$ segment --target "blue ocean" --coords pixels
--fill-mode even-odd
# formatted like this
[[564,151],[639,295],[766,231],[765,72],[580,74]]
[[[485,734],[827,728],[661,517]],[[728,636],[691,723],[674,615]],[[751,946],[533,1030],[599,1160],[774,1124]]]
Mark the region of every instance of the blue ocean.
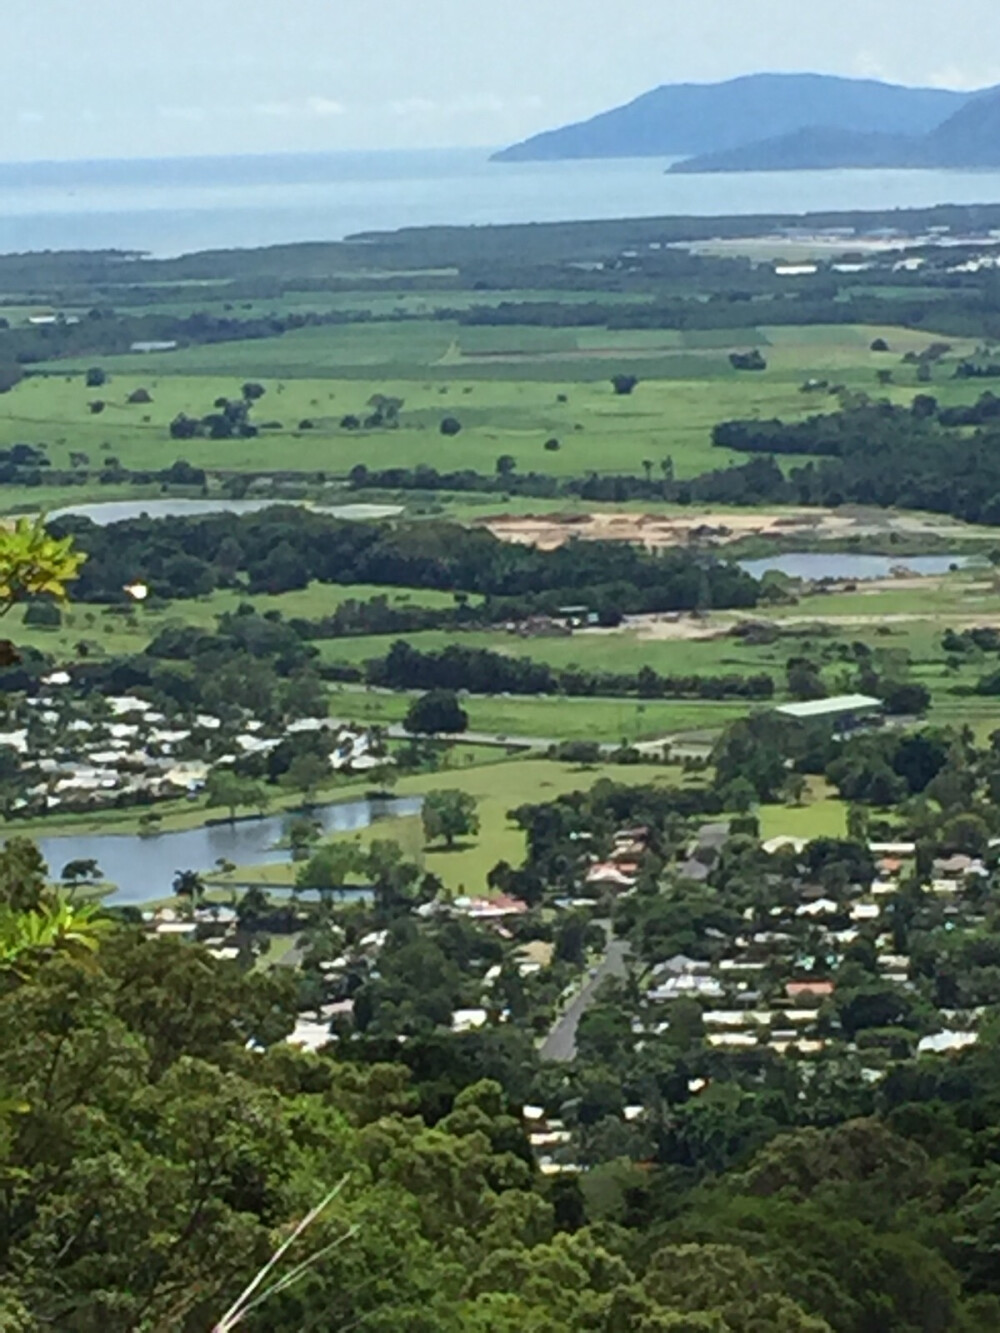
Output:
[[666,174],[664,159],[522,164],[491,164],[488,150],[423,151],[0,164],[0,252],[111,248],[141,251],[164,257],[200,250],[342,239],[358,232],[435,224],[476,225],[671,215],[796,214],[814,210],[906,208],[937,204],[1000,202],[1000,171],[844,171],[691,176]]

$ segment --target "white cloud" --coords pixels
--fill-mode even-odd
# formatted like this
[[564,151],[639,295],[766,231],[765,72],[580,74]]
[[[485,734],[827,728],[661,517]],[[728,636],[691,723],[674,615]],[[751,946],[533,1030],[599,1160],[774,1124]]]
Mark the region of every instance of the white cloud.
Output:
[[259,115],[274,118],[323,118],[339,116],[345,114],[346,108],[342,103],[324,96],[312,96],[302,101],[282,100],[259,103],[253,106],[252,111]]
[[256,104],[252,108],[253,112],[262,116],[279,118],[292,116],[295,112],[295,107],[293,103],[289,102],[274,101]]
[[157,115],[168,120],[195,123],[204,121],[206,117],[205,108],[194,106],[173,106],[167,105],[157,107]]
[[396,117],[425,116],[448,118],[481,115],[501,116],[516,112],[536,110],[542,107],[544,101],[536,95],[529,95],[507,98],[491,93],[449,99],[435,100],[422,97],[414,97],[389,103],[387,108]]
[[307,101],[307,108],[313,114],[319,116],[337,116],[345,114],[346,109],[344,105],[338,101],[321,96],[312,96]]
[[854,67],[854,72],[858,77],[881,80],[887,82],[896,82],[884,63],[872,50],[862,50],[855,55],[853,63]]
[[951,64],[932,73],[927,81],[933,87],[967,91],[976,91],[1000,83],[1000,66],[991,66],[985,70],[976,70]]
[[16,118],[19,123],[27,125],[32,124],[40,124],[46,119],[42,113],[32,110],[21,110],[16,113]]

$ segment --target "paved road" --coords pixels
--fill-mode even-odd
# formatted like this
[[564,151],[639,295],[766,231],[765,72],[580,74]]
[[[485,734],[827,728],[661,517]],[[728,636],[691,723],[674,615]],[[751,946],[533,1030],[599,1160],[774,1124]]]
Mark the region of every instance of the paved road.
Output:
[[[559,743],[556,738],[513,736],[499,734],[468,731],[454,735],[441,735],[436,739],[486,745],[515,746],[530,749],[546,749]],[[384,733],[391,739],[413,739],[412,734],[408,732],[402,724],[395,723],[382,726]],[[330,723],[335,726],[356,726],[360,724],[341,718],[331,718]]]
[[[558,738],[514,735],[469,731],[453,735],[442,735],[437,739],[491,746],[509,746],[532,750],[547,750],[562,743]],[[382,730],[391,739],[405,740],[414,738],[401,723],[382,725]],[[659,752],[665,744],[670,744],[670,736],[658,740],[643,742],[634,746],[640,753],[651,754]],[[601,742],[598,746],[602,754],[609,755],[620,749],[620,742]],[[358,722],[343,718],[330,718],[330,723],[335,726],[357,726]],[[699,756],[710,753],[710,747],[706,746],[693,749]]]
[[609,944],[604,958],[565,1012],[552,1029],[540,1049],[540,1059],[565,1063],[572,1060],[576,1053],[576,1036],[581,1018],[594,1001],[598,990],[603,981],[610,977],[624,978],[627,974],[627,963],[630,947],[626,941],[612,939]]

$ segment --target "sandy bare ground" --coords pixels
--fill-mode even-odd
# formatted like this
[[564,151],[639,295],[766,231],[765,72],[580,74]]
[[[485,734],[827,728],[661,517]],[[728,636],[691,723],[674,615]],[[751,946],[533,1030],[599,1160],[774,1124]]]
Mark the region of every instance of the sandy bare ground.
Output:
[[685,510],[670,514],[596,512],[579,514],[493,515],[478,521],[501,540],[553,550],[573,539],[597,541],[617,541],[640,545],[652,550],[684,546],[694,542],[722,547],[748,537],[831,539],[896,532],[911,535],[933,533],[942,536],[965,536],[969,530],[953,522],[919,514],[897,514],[879,510],[782,510],[735,513]]
[[619,628],[595,628],[576,631],[574,638],[609,637],[631,632],[642,640],[671,641],[707,641],[728,637],[735,621],[692,616],[643,615],[628,617]]

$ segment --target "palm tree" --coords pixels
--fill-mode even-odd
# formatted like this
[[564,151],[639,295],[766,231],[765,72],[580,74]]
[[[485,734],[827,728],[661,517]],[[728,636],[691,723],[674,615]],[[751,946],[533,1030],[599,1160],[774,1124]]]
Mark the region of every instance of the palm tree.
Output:
[[0,910],[0,974],[9,973],[23,978],[57,952],[78,957],[94,953],[112,924],[108,919],[100,916],[98,907],[91,904],[77,906],[61,901],[43,903],[34,911],[16,912],[5,907]]
[[205,894],[205,884],[199,872],[192,870],[178,870],[175,874],[172,885],[173,891],[176,896],[188,899],[194,907]]

